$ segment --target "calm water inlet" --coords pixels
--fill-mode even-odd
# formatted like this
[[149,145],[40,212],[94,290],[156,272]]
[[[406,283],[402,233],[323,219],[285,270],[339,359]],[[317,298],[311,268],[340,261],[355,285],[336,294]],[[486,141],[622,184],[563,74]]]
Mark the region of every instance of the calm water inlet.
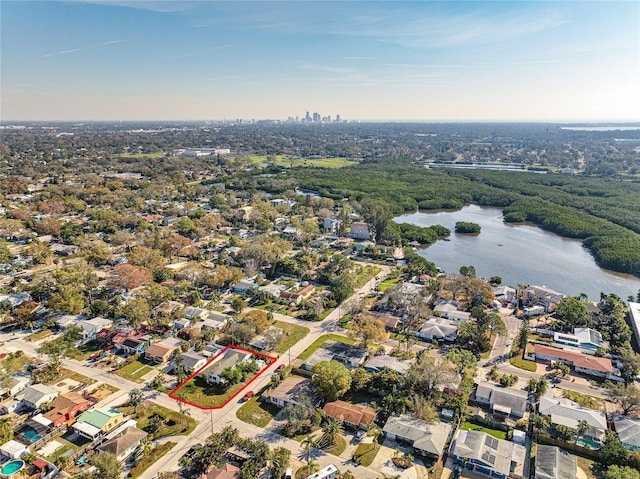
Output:
[[[636,296],[640,288],[640,278],[613,272],[599,267],[587,249],[582,246],[580,240],[564,238],[533,225],[505,223],[502,218],[502,209],[488,208],[471,205],[457,211],[443,211],[432,213],[413,213],[394,218],[397,223],[408,223],[420,226],[443,225],[452,231],[449,241],[439,241],[427,248],[419,250],[419,254],[442,268],[448,273],[458,272],[461,265],[474,265],[479,277],[501,276],[504,284],[515,286],[519,284],[545,285],[565,294],[574,296],[585,292],[591,300],[598,300],[601,292],[618,294],[625,301],[629,295]],[[481,234],[473,236],[454,233],[455,225],[459,221],[473,222],[481,225]]]

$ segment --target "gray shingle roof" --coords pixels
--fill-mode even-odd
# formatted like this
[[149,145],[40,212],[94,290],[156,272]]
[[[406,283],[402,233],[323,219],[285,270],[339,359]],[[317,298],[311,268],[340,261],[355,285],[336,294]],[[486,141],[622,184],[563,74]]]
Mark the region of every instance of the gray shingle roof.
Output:
[[576,456],[572,455],[565,451],[555,446],[545,445],[538,445],[535,464],[535,475],[536,479],[576,479],[577,475],[577,461]]

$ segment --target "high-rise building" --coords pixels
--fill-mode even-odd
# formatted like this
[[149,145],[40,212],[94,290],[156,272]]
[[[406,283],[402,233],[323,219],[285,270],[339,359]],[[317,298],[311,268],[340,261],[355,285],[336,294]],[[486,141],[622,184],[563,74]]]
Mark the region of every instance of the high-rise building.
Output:
[[311,119],[309,111],[306,112],[305,121],[311,121]]
[[341,115],[339,114],[336,115],[336,119],[335,121],[339,123],[341,120]]
[[318,112],[314,112],[313,115],[313,121],[315,122],[319,122],[321,118],[319,113]]

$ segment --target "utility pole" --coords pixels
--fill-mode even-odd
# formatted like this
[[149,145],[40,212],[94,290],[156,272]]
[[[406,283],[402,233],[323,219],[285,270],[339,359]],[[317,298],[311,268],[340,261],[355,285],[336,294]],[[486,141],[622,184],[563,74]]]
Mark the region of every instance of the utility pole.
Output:
[[211,435],[212,437],[214,433],[213,420],[213,409],[210,410],[211,426]]
[[291,366],[291,348],[289,348],[288,353],[289,362],[289,366]]

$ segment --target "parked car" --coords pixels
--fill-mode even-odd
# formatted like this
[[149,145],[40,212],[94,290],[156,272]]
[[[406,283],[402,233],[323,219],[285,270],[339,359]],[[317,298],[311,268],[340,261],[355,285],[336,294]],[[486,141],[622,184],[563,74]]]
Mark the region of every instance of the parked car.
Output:
[[253,397],[255,393],[253,391],[249,391],[243,396],[242,401],[245,402],[252,398]]
[[276,369],[276,371],[280,371],[284,369],[285,369],[286,365],[284,364],[279,365]]
[[366,435],[366,431],[361,429],[360,429],[356,432],[355,437],[359,440],[360,440]]

